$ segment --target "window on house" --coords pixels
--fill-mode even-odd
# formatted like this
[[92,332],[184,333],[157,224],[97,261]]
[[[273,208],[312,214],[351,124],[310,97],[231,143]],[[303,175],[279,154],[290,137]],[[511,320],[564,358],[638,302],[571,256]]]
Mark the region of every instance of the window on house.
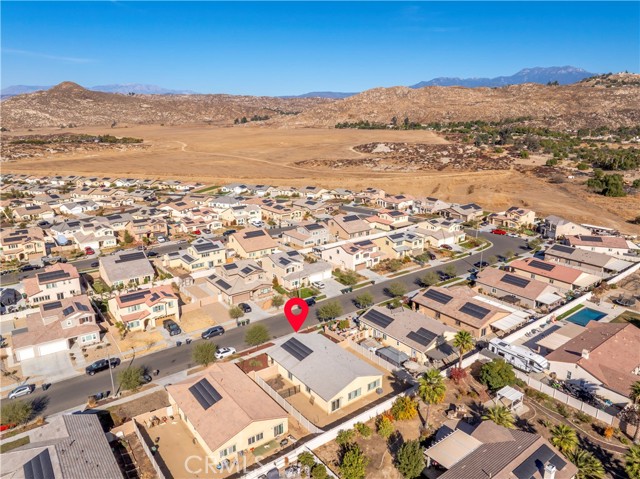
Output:
[[232,445],[220,451],[220,458],[223,458],[231,454],[236,452],[236,445]]
[[263,433],[260,433],[256,435],[249,438],[248,440],[248,444],[251,445],[263,439]]
[[284,433],[284,424],[280,424],[274,427],[274,437],[276,437]]
[[288,372],[288,378],[290,381],[293,380],[293,374],[290,372]]
[[350,401],[354,399],[355,399],[361,395],[361,388],[359,388],[353,391],[348,394],[348,400]]
[[368,384],[367,389],[369,391],[370,391],[379,387],[380,385],[380,381],[379,379],[377,380],[372,382]]
[[137,304],[139,305],[135,305],[128,307],[128,311],[131,312],[139,311],[141,309],[141,305]]
[[155,312],[159,312],[164,310],[163,305],[157,305],[153,307],[153,311]]
[[333,412],[340,408],[341,404],[340,405],[341,400],[340,399],[336,399],[331,402],[331,411]]

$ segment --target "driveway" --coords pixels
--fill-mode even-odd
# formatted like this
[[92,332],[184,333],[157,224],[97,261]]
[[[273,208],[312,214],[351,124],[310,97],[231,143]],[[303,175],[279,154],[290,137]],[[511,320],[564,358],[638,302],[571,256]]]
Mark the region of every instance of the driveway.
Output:
[[42,377],[47,382],[52,382],[78,374],[72,364],[68,351],[59,352],[40,357],[25,360],[21,362],[22,374],[26,378]]
[[360,274],[368,279],[377,282],[388,280],[389,278],[383,275],[377,273],[369,269],[364,269],[357,272]]
[[346,288],[346,286],[336,281],[333,277],[328,279],[323,280],[324,285],[325,283],[325,288],[322,289],[320,294],[324,294],[327,298],[331,298],[342,295],[341,290],[342,289]]

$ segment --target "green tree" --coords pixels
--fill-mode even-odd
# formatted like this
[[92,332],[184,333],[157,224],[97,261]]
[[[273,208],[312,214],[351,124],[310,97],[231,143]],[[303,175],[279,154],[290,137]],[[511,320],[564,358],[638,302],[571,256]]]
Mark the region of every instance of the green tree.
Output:
[[128,230],[125,230],[124,235],[124,243],[128,245],[129,244],[133,243],[134,239],[132,235],[130,234]]
[[510,259],[514,257],[515,254],[513,250],[508,250],[504,253],[504,257],[507,259]]
[[266,342],[270,340],[270,335],[269,331],[265,325],[259,324],[255,324],[248,329],[245,335],[245,341],[248,345],[253,346],[257,346]]
[[425,467],[424,451],[418,440],[409,440],[402,445],[397,453],[396,462],[396,467],[405,479],[413,479],[420,476]]
[[387,288],[387,290],[390,295],[394,297],[401,297],[407,293],[407,288],[404,283],[400,282],[392,282]]
[[199,343],[194,347],[192,355],[194,362],[200,365],[206,366],[215,361],[215,354],[217,350],[216,344],[207,341]]
[[238,306],[232,306],[229,310],[229,314],[230,318],[236,320],[244,316],[244,311]]
[[322,321],[326,321],[334,319],[342,315],[343,313],[343,309],[340,303],[336,300],[332,301],[325,302],[322,306],[317,309],[317,314],[318,318]]
[[541,245],[541,241],[538,239],[535,238],[533,239],[528,240],[528,247],[533,250],[537,248]]
[[314,457],[313,454],[307,451],[303,451],[298,457],[298,461],[301,465],[309,468],[313,467],[313,466],[316,462]]
[[357,444],[353,444],[346,452],[343,457],[339,468],[340,470],[340,475],[342,479],[365,479],[366,475],[366,470],[369,460],[362,452],[360,448]]
[[418,413],[417,408],[416,402],[411,398],[407,396],[401,396],[395,400],[392,406],[391,411],[393,417],[397,420],[410,420],[416,417]]
[[384,415],[380,415],[376,420],[376,430],[379,435],[386,440],[392,435],[395,429],[391,420],[388,416]]
[[121,388],[125,390],[129,390],[136,391],[142,384],[142,378],[144,371],[141,367],[131,366],[126,369],[122,371],[118,375],[118,381]]
[[420,280],[421,284],[425,286],[431,286],[435,285],[439,282],[439,278],[437,274],[433,271],[429,271],[424,274]]
[[601,461],[596,458],[592,453],[580,448],[576,448],[565,455],[578,469],[578,474],[576,475],[576,479],[603,479],[605,475],[605,471]]
[[326,479],[330,477],[327,472],[326,467],[324,464],[318,463],[311,468],[311,478],[314,479]]
[[459,368],[462,369],[462,361],[464,354],[472,350],[474,346],[474,341],[472,335],[468,331],[460,330],[454,337],[453,346],[458,349],[459,359]]
[[366,438],[370,437],[372,433],[371,428],[367,425],[365,423],[359,422],[354,425],[354,429],[361,437]]
[[625,456],[625,470],[629,476],[630,479],[640,479],[640,446],[634,444],[627,452]]
[[555,426],[551,431],[552,438],[551,439],[551,443],[562,452],[565,454],[574,449],[578,444],[578,438],[575,430],[567,425],[561,423]]
[[352,444],[355,438],[355,431],[352,429],[345,430],[339,430],[335,442],[343,448],[347,448],[351,444]]
[[457,274],[456,268],[455,264],[451,263],[447,263],[443,268],[443,272],[449,277],[455,277]]
[[497,263],[498,259],[496,256],[492,255],[493,256],[489,256],[489,259],[488,257],[487,262],[491,265],[493,265]]
[[430,369],[421,376],[419,380],[418,393],[419,397],[427,404],[427,413],[426,422],[429,426],[430,418],[430,414],[431,406],[435,404],[439,404],[444,400],[446,392],[446,386],[439,370],[435,369]]
[[374,298],[372,294],[369,292],[364,292],[364,293],[356,297],[355,300],[357,307],[363,309],[368,308],[372,306],[374,302]]
[[490,408],[486,410],[482,417],[483,420],[488,420],[492,421],[496,424],[510,429],[514,429],[514,420],[513,416],[511,412],[507,407],[498,405]]
[[285,302],[283,296],[279,295],[274,295],[272,299],[272,305],[276,308],[280,308]]
[[2,405],[0,412],[1,424],[12,424],[19,425],[27,422],[33,416],[33,408],[31,403],[29,402],[18,400],[7,402],[6,400]]
[[640,444],[640,381],[635,381],[631,387],[629,398],[632,400],[634,408],[634,416],[636,427],[633,439],[634,444]]
[[480,370],[479,377],[480,382],[484,384],[493,391],[500,389],[505,386],[514,384],[516,379],[515,373],[512,366],[502,359],[495,359],[490,362],[483,365]]

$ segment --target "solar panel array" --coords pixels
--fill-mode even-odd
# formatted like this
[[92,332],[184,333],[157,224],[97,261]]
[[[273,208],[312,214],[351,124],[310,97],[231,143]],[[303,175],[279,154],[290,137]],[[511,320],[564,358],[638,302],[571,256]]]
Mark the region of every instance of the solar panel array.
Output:
[[71,306],[70,306],[66,308],[62,312],[64,316],[67,316],[73,313],[74,312],[74,308]]
[[37,275],[39,282],[46,282],[53,281],[70,277],[70,273],[62,270],[54,271],[49,272],[41,273]]
[[343,222],[350,222],[359,220],[359,217],[355,215],[348,215],[350,216],[346,216],[343,218]]
[[140,292],[135,292],[128,294],[120,296],[120,302],[122,303],[126,303],[134,301],[137,301],[144,298],[146,295],[146,293],[142,291],[138,291]]
[[223,398],[219,393],[210,383],[207,379],[201,379],[201,380],[189,388],[189,390],[194,397],[205,411]]
[[306,229],[310,231],[316,230],[323,229],[323,226],[319,224],[315,223],[313,223],[306,226]]
[[223,265],[223,268],[228,271],[231,270],[236,269],[238,268],[237,264],[233,263],[231,263],[229,264]]
[[248,266],[242,269],[241,268],[241,272],[245,274],[249,274],[255,270],[251,267]]
[[555,453],[550,447],[544,444],[535,451],[524,461],[516,468],[513,470],[513,474],[519,479],[530,479],[538,474],[540,470],[540,466],[544,467],[548,463],[549,463],[555,466],[558,471],[564,469],[566,462]]
[[62,307],[62,303],[60,301],[56,301],[54,302],[48,303],[43,305],[43,310],[46,311],[52,310],[54,309],[58,309]]
[[74,304],[77,310],[84,311],[89,311],[89,307],[84,304],[76,302]]
[[414,332],[410,332],[407,336],[407,338],[412,340],[423,346],[428,346],[438,335],[424,328],[420,328]]
[[502,277],[500,281],[520,288],[525,288],[530,284],[530,280],[514,275],[507,274]]
[[118,260],[115,261],[115,263],[121,263],[133,261],[137,260],[146,259],[146,255],[142,252],[133,252],[135,253],[130,253],[121,255]]
[[304,360],[307,357],[313,352],[310,348],[303,344],[295,338],[292,338],[282,344],[281,348],[290,354],[300,361]]
[[265,235],[264,231],[260,230],[255,230],[257,231],[250,231],[246,233],[245,232],[244,238],[254,238],[258,237],[265,236]]
[[558,251],[563,253],[572,254],[575,250],[574,248],[562,245],[555,245],[550,248],[553,251]]
[[432,289],[428,289],[423,295],[424,297],[432,300],[444,305],[448,304],[453,298],[452,296],[446,294],[436,290]]
[[217,282],[216,280],[216,284],[226,290],[230,289],[231,287],[231,285],[225,281],[221,279],[220,278]]
[[545,271],[550,271],[554,269],[555,265],[548,264],[541,261],[534,260],[529,263],[529,265],[535,268],[544,270]]
[[53,467],[50,456],[49,449],[46,448],[23,465],[24,479],[47,479],[55,477],[55,473]]
[[386,328],[393,322],[395,318],[390,317],[377,310],[370,310],[362,317],[365,319],[378,326],[382,328]]
[[602,238],[597,236],[581,236],[580,238],[584,241],[602,243]]
[[482,319],[490,313],[490,310],[476,304],[470,302],[466,302],[459,310],[461,312],[468,315],[478,319]]

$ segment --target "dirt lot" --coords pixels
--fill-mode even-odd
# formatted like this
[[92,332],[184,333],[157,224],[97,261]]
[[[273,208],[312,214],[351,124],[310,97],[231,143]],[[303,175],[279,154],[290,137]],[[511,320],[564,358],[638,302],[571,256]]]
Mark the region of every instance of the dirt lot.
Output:
[[[638,195],[624,198],[607,198],[589,193],[575,180],[556,185],[514,169],[474,172],[454,171],[371,171],[360,169],[330,169],[320,166],[302,166],[316,161],[360,159],[367,156],[354,150],[355,146],[377,142],[400,142],[442,145],[446,140],[429,131],[342,130],[326,129],[278,129],[262,127],[228,128],[200,125],[165,127],[154,125],[125,128],[78,128],[75,133],[105,133],[143,138],[150,147],[137,151],[106,151],[67,153],[36,159],[25,159],[4,164],[3,171],[39,174],[80,174],[175,178],[220,184],[238,181],[256,182],[298,186],[316,184],[321,186],[351,188],[380,187],[389,192],[434,196],[447,201],[463,202],[476,201],[488,210],[501,210],[513,205],[533,208],[540,215],[561,214],[571,220],[614,227],[626,231],[640,233],[640,227],[625,222],[637,215]],[[32,133],[52,133],[60,130],[37,130]],[[5,135],[19,135],[27,132],[17,130]]]

